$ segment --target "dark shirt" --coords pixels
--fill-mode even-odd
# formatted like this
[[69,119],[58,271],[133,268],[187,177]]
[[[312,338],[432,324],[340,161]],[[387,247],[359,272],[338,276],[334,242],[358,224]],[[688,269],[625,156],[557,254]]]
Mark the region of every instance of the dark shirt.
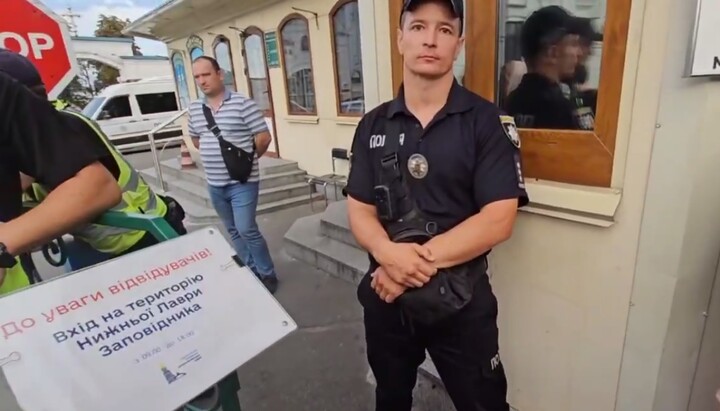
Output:
[[501,111],[493,104],[455,83],[452,88],[446,104],[424,130],[406,106],[402,88],[396,99],[381,105],[364,116],[357,127],[352,147],[352,163],[346,191],[351,198],[375,206],[374,187],[378,181],[378,165],[384,154],[384,145],[391,136],[385,131],[388,121],[400,122],[400,132],[404,133],[399,150],[399,163],[401,168],[408,169],[408,161],[413,154],[421,154],[427,160],[427,174],[421,178],[414,178],[405,173],[410,191],[419,209],[438,224],[440,233],[451,229],[477,213],[486,205],[499,200],[518,198],[520,207],[526,205],[528,200],[523,181],[520,160],[520,151],[512,142],[500,121]]
[[47,101],[20,84],[0,71],[0,221],[8,221],[20,215],[22,195],[19,172],[29,175],[48,188],[53,189],[74,176],[85,167],[101,159],[106,164],[113,163],[107,150],[96,144],[89,144],[87,137],[82,135],[88,131],[79,128],[77,122],[69,121],[67,116],[60,113]]
[[575,106],[564,94],[560,83],[555,82],[537,73],[526,73],[517,88],[511,92],[505,101],[505,110],[515,118],[516,125],[520,128],[565,129],[569,130],[581,129],[577,116]]

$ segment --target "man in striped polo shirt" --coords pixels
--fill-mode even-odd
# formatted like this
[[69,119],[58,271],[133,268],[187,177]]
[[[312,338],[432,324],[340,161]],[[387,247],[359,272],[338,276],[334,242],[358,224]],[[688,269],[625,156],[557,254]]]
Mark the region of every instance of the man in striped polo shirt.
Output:
[[[189,108],[189,133],[195,145],[199,149],[206,175],[211,200],[217,213],[231,236],[235,250],[240,258],[249,266],[272,293],[277,290],[278,281],[266,241],[260,231],[256,221],[256,212],[259,190],[259,168],[257,159],[266,152],[271,142],[271,138],[262,113],[254,101],[238,93],[226,89],[223,82],[223,73],[216,59],[206,56],[202,56],[195,59],[192,66],[194,79],[206,97],[192,102]],[[210,130],[203,112],[204,104],[209,107],[224,139],[247,152],[252,152],[254,139],[256,154],[251,174],[247,182],[243,184],[230,177],[222,156],[218,140]]]

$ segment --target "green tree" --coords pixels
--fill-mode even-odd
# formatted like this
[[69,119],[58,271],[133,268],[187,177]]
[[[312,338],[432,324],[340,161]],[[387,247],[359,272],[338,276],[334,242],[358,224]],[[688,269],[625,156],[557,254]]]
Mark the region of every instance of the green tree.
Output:
[[90,62],[80,60],[82,61],[78,61],[79,73],[63,91],[58,97],[59,99],[64,100],[82,109],[90,100],[93,96],[93,84],[91,84],[90,66]]
[[[131,21],[127,19],[123,20],[115,16],[109,16],[101,14],[98,20],[96,29],[94,33],[96,37],[116,37],[129,38],[133,39],[132,49],[134,55],[142,55],[140,49],[136,44],[133,37],[125,35],[122,32]],[[112,67],[96,62],[92,63],[97,71],[97,82],[100,89],[112,84],[116,84],[119,76],[119,71]]]

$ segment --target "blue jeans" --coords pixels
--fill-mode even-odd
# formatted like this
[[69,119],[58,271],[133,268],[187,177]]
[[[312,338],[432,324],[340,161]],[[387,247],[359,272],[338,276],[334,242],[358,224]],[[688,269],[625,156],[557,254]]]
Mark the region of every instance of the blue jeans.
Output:
[[244,184],[236,183],[221,187],[209,186],[210,199],[223,224],[228,231],[236,252],[243,262],[254,272],[261,277],[272,276],[276,275],[273,262],[266,242],[258,227],[256,220],[256,210],[258,202],[259,188],[259,182],[249,183]]

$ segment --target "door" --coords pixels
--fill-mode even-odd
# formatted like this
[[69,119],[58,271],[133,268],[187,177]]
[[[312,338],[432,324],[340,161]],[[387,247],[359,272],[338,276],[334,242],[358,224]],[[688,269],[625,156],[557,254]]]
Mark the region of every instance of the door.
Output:
[[138,136],[142,136],[143,126],[135,98],[131,95],[117,95],[109,98],[102,107],[97,121],[103,131],[116,146],[137,142]]
[[716,396],[720,387],[720,265],[716,274],[705,324],[705,328],[703,336],[694,379],[688,411],[711,411],[720,410],[720,404]]
[[273,157],[279,157],[279,146],[276,126],[275,122],[271,87],[269,79],[269,72],[266,57],[263,32],[258,27],[250,27],[245,30],[245,36],[243,39],[243,54],[245,61],[245,73],[248,80],[248,89],[251,97],[264,113],[265,119],[271,134],[273,141],[266,155]]

